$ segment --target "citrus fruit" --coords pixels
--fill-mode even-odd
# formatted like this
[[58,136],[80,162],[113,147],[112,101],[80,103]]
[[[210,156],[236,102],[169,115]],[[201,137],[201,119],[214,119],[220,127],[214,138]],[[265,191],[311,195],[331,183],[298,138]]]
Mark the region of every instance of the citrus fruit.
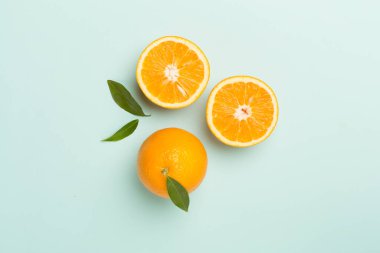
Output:
[[138,159],[138,176],[145,187],[153,193],[161,197],[168,198],[166,183],[166,176],[169,176],[179,182],[189,192],[193,191],[201,182],[206,174],[207,164],[207,155],[204,147],[197,137],[187,131],[177,128],[165,128],[154,133],[146,139],[139,150]]
[[219,140],[225,144],[236,147],[245,147],[257,144],[265,140],[272,132],[276,125],[278,117],[278,106],[277,99],[273,90],[265,83],[257,78],[248,76],[233,76],[223,80],[214,87],[208,99],[206,112],[207,122],[211,131]]
[[191,104],[199,97],[204,90],[208,82],[210,72],[208,60],[200,48],[192,42],[184,38],[176,36],[165,36],[154,41],[144,49],[138,61],[136,72],[137,81],[141,89],[147,98],[154,103],[162,107],[170,109],[182,108]]

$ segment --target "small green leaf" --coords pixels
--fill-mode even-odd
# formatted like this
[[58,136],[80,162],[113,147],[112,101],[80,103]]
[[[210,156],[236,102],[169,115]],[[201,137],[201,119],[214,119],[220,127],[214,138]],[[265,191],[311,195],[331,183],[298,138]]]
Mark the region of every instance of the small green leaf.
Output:
[[121,140],[130,135],[134,132],[138,125],[138,119],[137,119],[130,122],[123,126],[123,127],[110,137],[106,139],[102,140],[105,141],[117,141]]
[[146,115],[143,111],[141,107],[132,96],[128,90],[121,84],[117,82],[110,80],[107,81],[107,82],[112,96],[114,100],[121,108],[130,113],[139,116],[149,116],[151,115]]
[[187,191],[179,182],[172,178],[168,176],[167,177],[166,183],[167,185],[167,190],[171,200],[176,206],[187,212],[188,211],[189,203],[189,196]]

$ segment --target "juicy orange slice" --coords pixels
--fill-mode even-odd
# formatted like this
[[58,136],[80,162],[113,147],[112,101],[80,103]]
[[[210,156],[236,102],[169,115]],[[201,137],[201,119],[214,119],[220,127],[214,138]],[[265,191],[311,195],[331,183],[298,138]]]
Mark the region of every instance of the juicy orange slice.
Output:
[[213,134],[222,142],[228,145],[236,147],[245,147],[257,144],[265,140],[273,131],[277,122],[278,116],[278,106],[277,99],[273,90],[264,82],[254,77],[246,76],[234,76],[223,80],[215,86],[208,99],[206,116],[208,125]]
[[189,40],[175,36],[166,36],[158,39],[154,41],[144,49],[138,61],[136,73],[137,81],[145,96],[154,103],[162,107],[172,109],[181,108],[192,104],[201,94],[204,90],[208,82],[210,73],[208,60],[199,47]]

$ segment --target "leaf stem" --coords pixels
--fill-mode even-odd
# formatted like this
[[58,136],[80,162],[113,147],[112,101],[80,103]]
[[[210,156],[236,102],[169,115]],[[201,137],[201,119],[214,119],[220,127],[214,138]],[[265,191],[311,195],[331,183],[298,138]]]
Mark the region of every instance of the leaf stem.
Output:
[[166,178],[168,175],[168,168],[163,168],[161,171],[161,172]]

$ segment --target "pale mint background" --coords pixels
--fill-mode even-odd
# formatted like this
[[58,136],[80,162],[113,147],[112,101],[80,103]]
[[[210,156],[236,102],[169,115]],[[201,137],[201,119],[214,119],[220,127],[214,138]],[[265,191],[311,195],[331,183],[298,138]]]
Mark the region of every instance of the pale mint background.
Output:
[[[248,0],[213,1],[79,0],[0,0],[0,253],[78,253],[173,252],[342,253],[380,253],[380,117],[380,71],[379,1],[297,0],[288,1]],[[233,149],[220,144],[210,133],[205,122],[205,107],[208,94],[214,85],[223,78],[238,74],[259,76],[275,89],[280,103],[280,117],[278,127],[270,139],[255,148]],[[173,34],[186,37],[196,42],[208,56],[211,66],[211,79],[205,92],[197,102],[188,108],[176,111],[163,110],[149,103],[140,92],[135,81],[135,67],[139,54],[148,43],[161,36]],[[192,132],[202,140],[209,154],[208,173],[201,187],[191,195],[190,213],[184,213],[167,201],[151,195],[139,182],[136,175],[136,155],[141,142],[152,132],[165,127],[180,127]],[[118,143],[104,143],[100,141],[134,118],[116,106],[112,100],[106,84],[108,78],[125,83],[152,117],[142,119],[135,135]]]

